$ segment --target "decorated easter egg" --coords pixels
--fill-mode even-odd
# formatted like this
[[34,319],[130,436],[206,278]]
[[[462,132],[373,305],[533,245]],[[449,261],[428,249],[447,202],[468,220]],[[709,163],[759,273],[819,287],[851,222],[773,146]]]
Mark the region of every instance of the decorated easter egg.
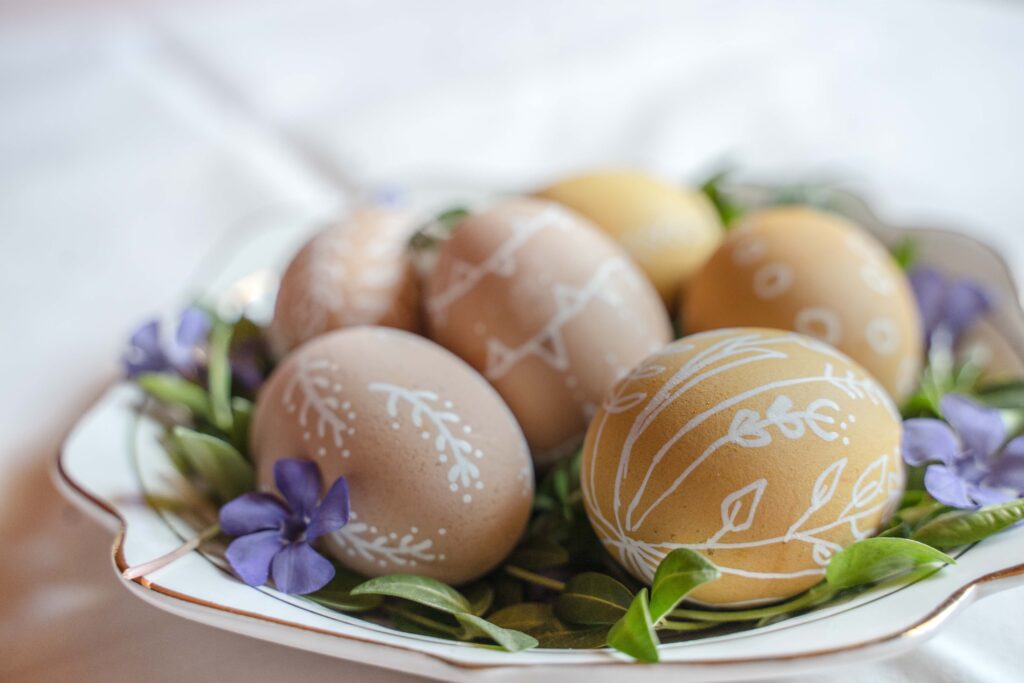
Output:
[[324,539],[325,547],[338,561],[367,576],[410,572],[457,584],[471,580],[494,568],[511,550],[527,523],[533,495],[533,468],[526,442],[509,409],[494,390],[473,368],[433,342],[403,331],[379,327],[357,327],[320,336],[291,353],[276,370],[258,397],[251,433],[252,450],[261,488],[273,487],[273,464],[281,458],[307,458],[319,465],[327,486],[343,474],[349,483],[351,510],[349,524]]
[[733,326],[763,326],[795,331],[820,339],[846,353],[873,374],[898,402],[907,396],[915,386],[922,359],[922,342],[919,315],[908,280],[883,246],[859,226],[839,216],[804,207],[786,206],[761,210],[744,218],[690,283],[681,310],[682,327],[688,333]]
[[830,557],[848,544],[876,533],[898,504],[905,477],[900,452],[901,420],[888,394],[862,367],[829,345],[797,333],[757,328],[734,328],[689,335],[647,358],[611,390],[587,432],[580,480],[589,519],[606,549],[638,579],[650,583],[660,560],[674,548],[689,548],[702,553],[720,569],[722,577],[696,589],[693,600],[719,606],[755,605],[791,597],[822,580]]
[[607,170],[588,173],[562,180],[537,194],[542,197],[561,203],[591,220],[618,241],[648,276],[667,305],[673,304],[681,288],[713,252],[722,239],[723,231],[719,217],[710,201],[698,191],[668,183],[648,174],[630,171]]
[[607,389],[635,363],[670,340],[670,323],[654,288],[623,251],[585,219],[557,204],[533,199],[513,199],[463,219],[440,248],[437,261],[426,282],[426,310],[432,337],[477,368],[497,389],[518,419],[538,463],[547,464],[573,451],[581,442],[587,423]]
[[282,277],[268,334],[273,351],[279,357],[306,341],[331,330],[358,325],[379,325],[417,331],[419,327],[418,283],[405,246],[416,225],[411,217],[402,212],[378,207],[366,207],[355,211],[342,221],[316,234],[295,256]]

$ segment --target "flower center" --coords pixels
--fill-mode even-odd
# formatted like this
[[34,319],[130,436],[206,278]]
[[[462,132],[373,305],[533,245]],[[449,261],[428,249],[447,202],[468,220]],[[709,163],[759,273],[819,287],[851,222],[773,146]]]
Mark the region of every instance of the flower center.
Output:
[[283,520],[281,528],[281,536],[288,542],[297,542],[303,540],[306,532],[307,522],[301,515],[294,514]]

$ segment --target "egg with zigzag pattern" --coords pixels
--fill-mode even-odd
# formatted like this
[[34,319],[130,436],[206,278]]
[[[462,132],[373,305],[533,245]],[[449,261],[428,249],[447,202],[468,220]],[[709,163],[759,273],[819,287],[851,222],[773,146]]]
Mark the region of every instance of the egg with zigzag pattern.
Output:
[[608,388],[642,358],[671,339],[671,324],[655,289],[626,253],[587,219],[553,202],[521,198],[501,201],[461,220],[438,250],[436,263],[425,281],[425,309],[431,336],[480,371],[502,395],[522,427],[537,463],[545,465],[576,451],[589,421]]

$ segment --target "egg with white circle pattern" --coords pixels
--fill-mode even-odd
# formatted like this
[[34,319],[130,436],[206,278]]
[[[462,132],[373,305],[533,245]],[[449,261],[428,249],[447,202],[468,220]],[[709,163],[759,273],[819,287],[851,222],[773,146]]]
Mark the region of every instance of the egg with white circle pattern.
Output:
[[642,358],[671,339],[671,324],[655,289],[622,248],[583,217],[555,203],[523,198],[502,201],[461,220],[438,251],[436,264],[425,282],[425,308],[432,337],[478,369],[504,397],[524,430],[536,462],[545,465],[573,452],[580,444],[588,422],[608,388]]
[[496,391],[466,363],[431,341],[400,330],[365,326],[323,334],[289,354],[259,393],[251,430],[251,449],[261,488],[273,489],[273,464],[281,458],[305,458],[319,464],[326,487],[344,474],[349,484],[351,511],[349,524],[322,539],[327,551],[346,566],[368,576],[413,572],[458,585],[489,572],[509,554],[526,526],[532,502],[534,481],[532,463],[522,431]]
[[638,579],[650,583],[660,560],[675,548],[689,548],[703,554],[719,568],[722,577],[699,587],[690,597],[697,602],[719,606],[748,606],[783,600],[822,581],[830,558],[849,543],[876,534],[901,499],[905,478],[900,450],[902,422],[887,392],[863,368],[829,345],[797,333],[759,328],[730,328],[687,336],[652,354],[612,389],[589,428],[584,447],[581,482],[588,518],[607,551]]
[[731,326],[761,326],[795,331],[820,339],[846,353],[873,374],[898,402],[913,391],[921,365],[923,349],[920,317],[908,280],[884,246],[858,225],[845,218],[808,207],[782,206],[759,210],[743,218],[686,288],[679,316],[686,334]]
[[410,214],[394,209],[367,206],[357,209],[337,223],[315,234],[292,259],[281,279],[268,336],[275,355],[280,357],[307,340],[331,330],[360,325],[379,325],[415,331],[420,328],[418,283],[406,246],[416,224]]

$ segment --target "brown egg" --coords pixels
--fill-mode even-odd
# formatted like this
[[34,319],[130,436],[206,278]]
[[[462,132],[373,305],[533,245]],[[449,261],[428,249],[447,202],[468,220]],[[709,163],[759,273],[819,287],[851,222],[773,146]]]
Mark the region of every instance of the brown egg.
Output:
[[573,451],[580,443],[588,421],[609,386],[639,360],[671,339],[670,324],[654,289],[626,254],[582,217],[554,203],[531,199],[508,200],[462,220],[440,250],[437,261],[426,282],[426,312],[433,337],[481,371],[506,400],[522,427],[538,464],[547,464]]
[[648,276],[667,305],[673,305],[681,288],[711,255],[723,237],[722,225],[713,205],[701,192],[666,182],[649,174],[623,170],[605,170],[587,173],[565,179],[539,192],[538,196],[558,202],[588,218],[619,242]]
[[405,246],[416,226],[410,215],[381,207],[368,207],[356,210],[341,222],[315,235],[295,256],[282,277],[268,336],[275,354],[280,357],[309,339],[331,330],[359,325],[380,325],[415,331],[419,329],[418,283]]
[[839,216],[804,207],[788,206],[761,210],[744,218],[688,286],[680,315],[687,333],[734,326],[761,326],[796,331],[823,340],[846,353],[873,374],[898,402],[904,399],[914,388],[922,359],[921,327],[917,308],[907,279],[883,246],[859,226]]
[[403,331],[378,327],[362,327],[325,334],[295,350],[276,370],[259,395],[252,426],[252,450],[262,488],[273,488],[272,467],[277,459],[300,457],[319,463],[326,486],[344,474],[350,487],[351,517],[348,525],[325,539],[326,548],[342,563],[363,574],[415,573],[458,584],[479,577],[496,566],[512,549],[527,523],[533,496],[533,470],[526,442],[510,411],[492,387],[460,359],[432,342]]
[[649,583],[660,560],[675,547],[687,547],[703,553],[722,571],[722,578],[696,589],[694,601],[721,606],[754,605],[794,596],[822,580],[831,555],[855,540],[875,534],[899,502],[905,481],[900,451],[901,421],[889,396],[865,370],[834,348],[801,334],[756,328],[721,329],[688,336],[651,355],[613,388],[587,432],[580,480],[589,519],[608,551],[637,578]]

